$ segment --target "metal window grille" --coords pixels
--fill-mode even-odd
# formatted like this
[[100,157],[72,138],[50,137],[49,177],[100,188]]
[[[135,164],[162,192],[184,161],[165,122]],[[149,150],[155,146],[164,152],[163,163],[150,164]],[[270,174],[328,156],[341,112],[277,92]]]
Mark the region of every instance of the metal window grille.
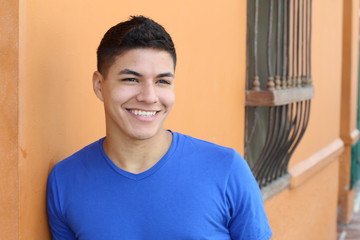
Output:
[[290,158],[301,139],[307,127],[310,113],[311,100],[314,94],[311,75],[311,50],[312,0],[248,0],[247,77],[246,110],[246,126],[245,155],[260,186],[263,187],[286,174]]

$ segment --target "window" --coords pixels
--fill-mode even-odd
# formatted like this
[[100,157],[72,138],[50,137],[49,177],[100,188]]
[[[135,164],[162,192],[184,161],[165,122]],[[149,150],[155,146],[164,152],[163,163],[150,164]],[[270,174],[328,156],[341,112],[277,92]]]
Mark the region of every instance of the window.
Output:
[[261,188],[287,174],[288,163],[293,153],[305,132],[309,120],[311,101],[314,94],[311,75],[311,24],[312,0],[248,0],[247,80],[246,107],[246,125],[245,156]]

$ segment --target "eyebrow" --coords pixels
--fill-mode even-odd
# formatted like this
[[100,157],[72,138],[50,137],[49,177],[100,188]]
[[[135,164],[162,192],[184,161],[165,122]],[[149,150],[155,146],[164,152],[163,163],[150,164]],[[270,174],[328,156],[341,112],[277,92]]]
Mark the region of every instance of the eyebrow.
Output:
[[168,77],[172,77],[173,79],[174,75],[170,72],[166,72],[168,73],[162,73],[157,75],[157,78]]
[[[121,74],[127,74],[136,76],[140,77],[144,76],[143,75],[135,71],[128,69],[124,69],[119,72],[119,76]],[[161,73],[156,76],[157,78],[168,77],[172,77],[173,79],[174,75],[174,74],[170,72],[166,72],[168,73]]]
[[143,76],[139,73],[135,71],[128,69],[123,69],[125,70],[121,70],[119,73],[119,75],[122,74],[127,74],[134,75],[140,77],[141,77]]

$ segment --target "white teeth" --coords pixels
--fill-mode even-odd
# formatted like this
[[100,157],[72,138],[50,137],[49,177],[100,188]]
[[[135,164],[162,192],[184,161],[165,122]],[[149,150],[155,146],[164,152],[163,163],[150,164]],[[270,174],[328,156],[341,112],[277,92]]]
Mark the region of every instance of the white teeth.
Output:
[[145,117],[150,117],[155,115],[156,113],[156,111],[148,111],[134,110],[130,110],[131,112],[137,115]]

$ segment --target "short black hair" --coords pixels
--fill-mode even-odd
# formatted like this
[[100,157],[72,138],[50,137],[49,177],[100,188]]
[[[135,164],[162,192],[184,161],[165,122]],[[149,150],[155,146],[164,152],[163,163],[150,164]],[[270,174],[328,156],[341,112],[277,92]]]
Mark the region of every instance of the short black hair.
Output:
[[116,57],[128,50],[142,48],[149,48],[167,51],[171,56],[174,63],[174,68],[176,65],[176,53],[174,45],[170,35],[168,33],[162,26],[151,19],[143,16],[131,16],[129,20],[120,23],[110,28],[103,37],[97,50],[97,69],[103,76],[107,76],[107,71],[114,62]]

